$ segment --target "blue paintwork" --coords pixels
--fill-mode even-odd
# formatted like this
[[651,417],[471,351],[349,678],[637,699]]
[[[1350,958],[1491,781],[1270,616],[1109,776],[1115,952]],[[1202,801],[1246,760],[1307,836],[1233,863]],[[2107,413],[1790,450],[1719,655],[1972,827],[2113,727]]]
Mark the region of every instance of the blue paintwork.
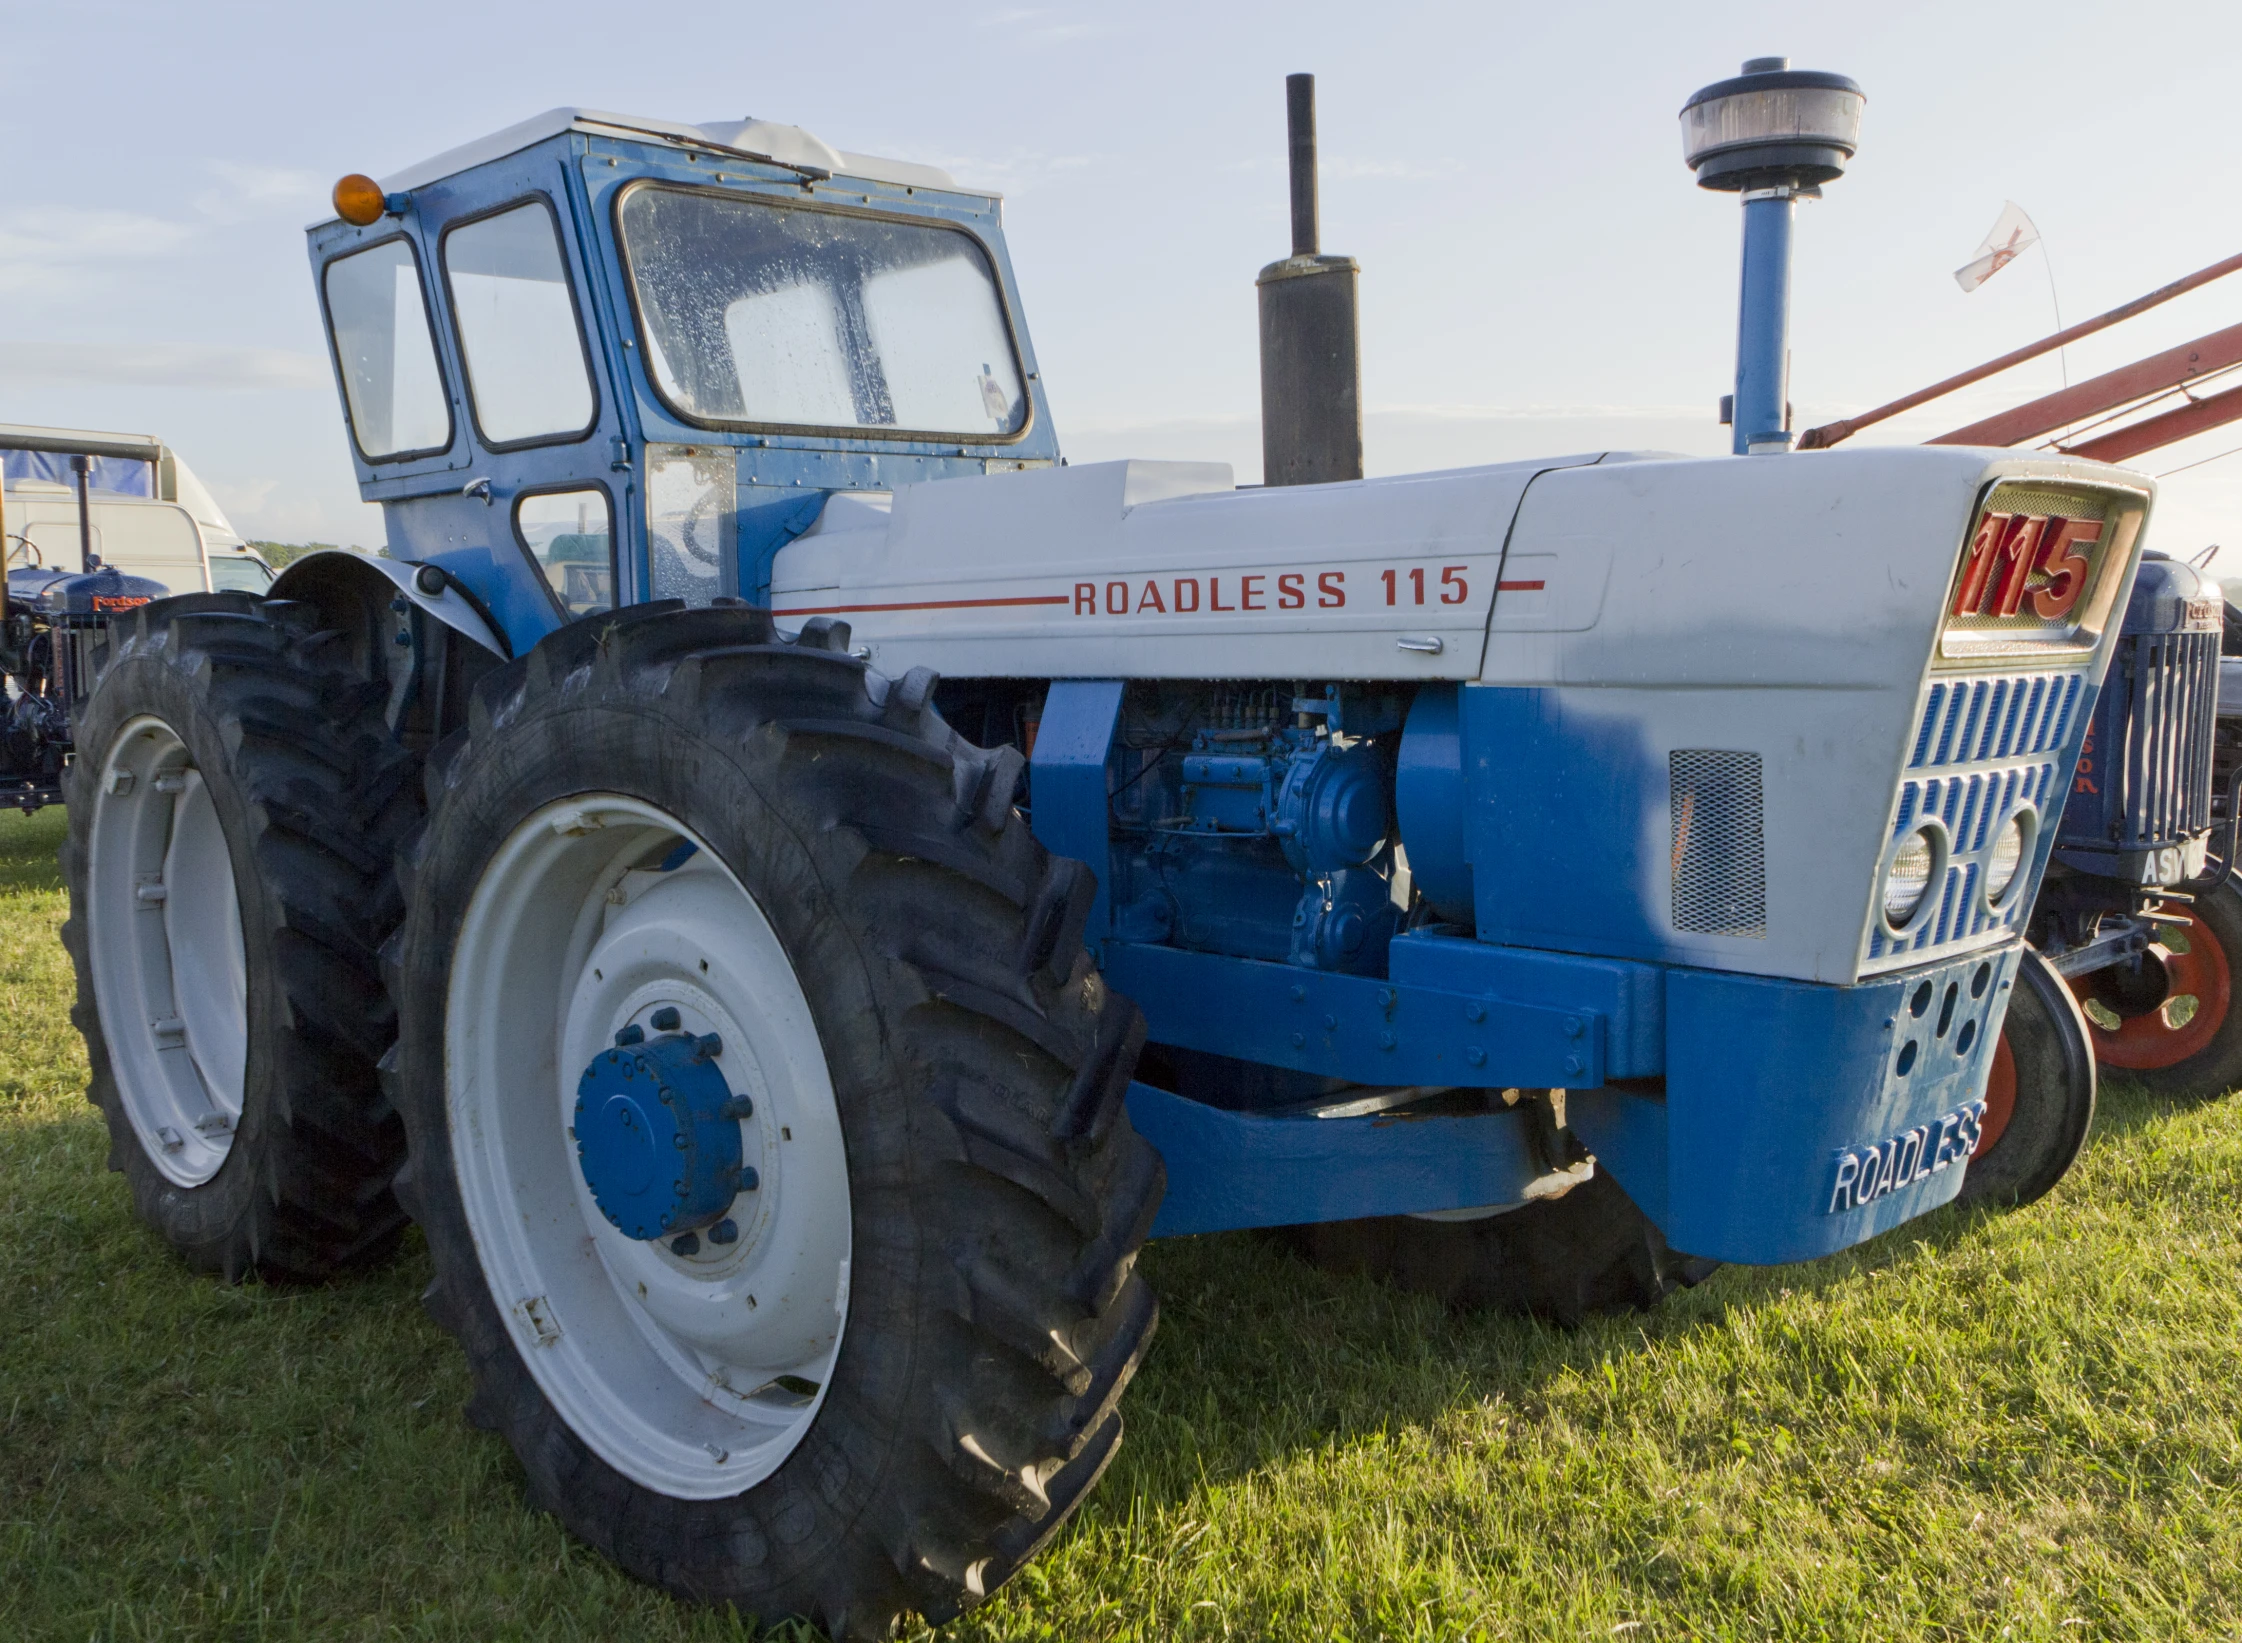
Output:
[[[1668,779],[1666,755],[1631,724],[1608,716],[1568,715],[1564,693],[1536,688],[1472,686],[1459,691],[1465,802],[1463,812],[1478,937],[1504,946],[1569,948],[1643,959],[1671,958],[1671,933],[1650,917],[1640,893],[1641,820],[1650,794],[1662,810]],[[1598,863],[1596,872],[1550,872],[1548,845],[1562,837],[1567,860]]]
[[[1390,946],[1390,980],[1398,986],[1420,987],[1593,1016],[1602,1021],[1603,1078],[1640,1079],[1661,1075],[1665,1070],[1665,967],[1547,950],[1499,946],[1462,936],[1419,930],[1396,938]],[[1514,1079],[1507,1082],[1528,1085],[1539,1081]]]
[[[1097,912],[1088,933],[1110,981],[1144,1008],[1153,1042],[1359,1084],[1569,1088],[1572,1127],[1678,1248],[1727,1261],[1773,1264],[1842,1249],[1952,1197],[1963,1171],[1936,1169],[1860,1208],[1830,1209],[1838,1157],[1948,1119],[1978,1099],[2017,954],[2012,946],[1846,988],[1661,964],[1667,934],[1646,927],[1629,885],[1645,784],[1665,782],[1664,760],[1608,721],[1567,723],[1555,692],[1472,686],[1434,698],[1425,752],[1400,762],[1417,795],[1400,809],[1414,858],[1427,795],[1460,794],[1477,908],[1477,936],[1422,929],[1392,939],[1384,979],[1183,947]],[[1357,1124],[1346,1161],[1380,1184],[1340,1203],[1331,1165],[1302,1153],[1299,1171],[1279,1162],[1311,1142],[1277,1126],[1302,1120],[1220,1111],[1159,1092],[1139,1098],[1182,1198],[1163,1230],[1302,1221],[1329,1199],[1331,1216],[1394,1212],[1389,1194],[1415,1190],[1418,1129]],[[1118,682],[1054,685],[1034,757],[1036,831],[1048,847],[1112,869],[1125,865],[1105,786],[1123,696]],[[1586,858],[1623,864],[1608,874],[1562,876],[1536,871],[1542,841],[1561,823]],[[1451,1186],[1453,1204],[1500,1201],[1482,1176]],[[1949,982],[1965,990],[1943,1037],[1931,1030]],[[1934,1007],[1928,1026],[1908,1013],[1908,1002],[1928,982]],[[1434,829],[1422,854],[1457,884]],[[1244,890],[1201,874],[1208,895],[1235,903]],[[1449,1164],[1467,1174],[1485,1161],[1466,1147]],[[1586,938],[1610,957],[1554,950]],[[1510,929],[1541,939],[1504,941]]]
[[[1569,1122],[1591,1151],[1680,1250],[1721,1260],[1765,1264],[1813,1258],[1848,1246],[1948,1201],[1960,1188],[1961,1169],[1939,1170],[1860,1209],[1831,1212],[1839,1155],[1935,1120],[1978,1099],[2020,950],[2013,946],[1851,987],[1830,987],[1677,967],[1666,974],[1666,1075],[1662,1098],[1608,1090],[1576,1091],[1568,1099]],[[1956,1008],[1939,1034],[1947,988],[1956,988]],[[1971,985],[1983,970],[1986,984],[1973,998]],[[1918,995],[1928,1000],[1920,1016],[1911,1008]]]
[[1463,926],[1472,923],[1474,895],[1466,829],[1469,806],[1464,777],[1458,688],[1447,683],[1423,686],[1410,707],[1397,762],[1394,807],[1415,886],[1442,917]]
[[[104,566],[89,572],[61,567],[26,566],[10,569],[6,576],[7,599],[14,604],[36,608],[45,616],[91,616],[100,611],[120,610],[117,600],[145,602],[170,596],[171,588],[151,578],[127,575],[114,566]],[[108,602],[97,607],[96,599]]]
[[714,1061],[715,1041],[672,1031],[647,1041],[641,1027],[625,1027],[615,1046],[595,1056],[580,1078],[572,1126],[583,1176],[603,1214],[628,1237],[644,1240],[670,1236],[713,1224],[725,1215],[739,1192],[756,1184],[744,1166],[740,1121],[746,1115]]
[[1090,864],[1100,880],[1085,935],[1094,946],[1108,931],[1110,915],[1107,891],[1109,846],[1107,762],[1119,720],[1124,687],[1118,680],[1055,681],[1049,688],[1031,759],[1032,826],[1037,837],[1052,853]]
[[[618,604],[648,598],[645,500],[641,486],[648,442],[737,452],[736,564],[725,580],[745,598],[766,600],[772,556],[810,524],[830,493],[1057,462],[1059,449],[993,197],[840,178],[813,183],[782,167],[611,136],[570,132],[411,191],[402,212],[363,229],[330,220],[308,235],[314,277],[334,256],[402,235],[418,253],[454,426],[445,450],[402,462],[368,463],[351,448],[363,498],[384,506],[392,556],[438,563],[487,605],[519,655],[562,620],[513,536],[512,503],[523,491],[577,484],[603,485],[615,505]],[[1014,324],[1031,415],[1024,435],[1010,440],[940,442],[759,433],[688,426],[663,408],[647,380],[615,237],[613,208],[616,191],[640,177],[719,187],[778,200],[845,205],[964,227],[986,247]],[[458,336],[438,265],[437,246],[446,225],[539,195],[553,204],[584,324],[599,410],[594,428],[585,436],[500,453],[482,447],[468,413]],[[465,497],[463,485],[489,479],[487,498]]]
[[1584,1004],[1528,1002],[1465,992],[1448,976],[1437,986],[1350,975],[1137,942],[1108,941],[1102,963],[1110,982],[1144,1008],[1154,1041],[1363,1084],[1494,1087],[1586,1086],[1606,1078],[1606,1017]]
[[1791,249],[1794,203],[1787,190],[1745,200],[1737,362],[1732,412],[1733,452],[1745,455],[1751,442],[1787,438],[1788,325],[1790,298]]
[[1150,1235],[1157,1237],[1518,1203],[1527,1184],[1544,1173],[1522,1109],[1465,1116],[1319,1118],[1270,1116],[1224,1111],[1136,1082],[1127,1095],[1131,1122],[1161,1153],[1167,1169],[1166,1195]]

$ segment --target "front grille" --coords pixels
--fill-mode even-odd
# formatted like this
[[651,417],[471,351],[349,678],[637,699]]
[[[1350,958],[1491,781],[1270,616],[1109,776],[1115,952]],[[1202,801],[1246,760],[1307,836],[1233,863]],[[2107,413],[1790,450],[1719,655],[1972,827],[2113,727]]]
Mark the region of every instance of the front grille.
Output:
[[2043,752],[2063,745],[2084,681],[2077,673],[2013,674],[1990,679],[1951,679],[1933,683],[1907,768],[1930,769]]
[[2175,845],[2211,824],[2220,633],[2214,631],[2136,634],[2121,638],[2101,700],[2095,712],[2058,843],[2068,849],[2131,851]]
[[1996,824],[2018,805],[2030,804],[2052,819],[2063,796],[2054,790],[2059,766],[2074,735],[2086,677],[2073,671],[1940,679],[1932,684],[1898,792],[1890,838],[1896,838],[1926,815],[1936,815],[1946,826],[1953,845],[1944,881],[1930,892],[1938,897],[1935,912],[1906,937],[1893,937],[1872,917],[1866,953],[1867,968],[1890,969],[2017,926],[2029,903],[2020,895],[1997,914],[1988,910],[1980,888]]
[[1671,867],[1671,915],[1677,930],[1758,939],[1766,936],[1764,794],[1762,758],[1755,752],[1678,748],[1669,755]]

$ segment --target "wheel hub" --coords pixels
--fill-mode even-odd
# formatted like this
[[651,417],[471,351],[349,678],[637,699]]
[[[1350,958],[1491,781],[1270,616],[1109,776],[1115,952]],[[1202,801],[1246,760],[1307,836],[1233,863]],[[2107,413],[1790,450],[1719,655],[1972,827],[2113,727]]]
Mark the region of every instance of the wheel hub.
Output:
[[[714,1059],[722,1052],[719,1036],[667,1032],[651,1040],[635,1023],[617,1034],[615,1046],[595,1056],[579,1079],[573,1128],[580,1170],[598,1208],[627,1237],[645,1241],[693,1232],[724,1219],[738,1193],[758,1184],[744,1162],[739,1121],[753,1112],[748,1097],[734,1095]],[[678,1013],[672,1009],[656,1013],[674,1024]]]
[[2072,981],[2072,989],[2086,1008],[2095,1057],[2105,1065],[2127,1071],[2153,1071],[2176,1066],[2207,1048],[2226,1022],[2234,991],[2225,953],[2214,931],[2193,910],[2185,910],[2185,925],[2162,924],[2157,941],[2143,954],[2137,969],[2119,965]]

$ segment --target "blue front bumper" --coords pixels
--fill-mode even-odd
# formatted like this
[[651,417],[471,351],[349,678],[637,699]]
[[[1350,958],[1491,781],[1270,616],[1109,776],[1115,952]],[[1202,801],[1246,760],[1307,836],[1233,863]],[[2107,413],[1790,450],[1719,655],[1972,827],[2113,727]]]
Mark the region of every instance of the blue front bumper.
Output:
[[1695,970],[1670,970],[1665,984],[1666,1072],[1662,1098],[1606,1089],[1575,1092],[1568,1101],[1572,1128],[1677,1248],[1724,1261],[1767,1264],[1814,1258],[1850,1246],[1951,1200],[1958,1192],[2020,952],[2014,941],[2000,948],[1842,988]]
[[[1280,964],[1108,942],[1107,976],[1145,1009],[1153,1041],[1371,1086],[1566,1087],[1572,1130],[1679,1250],[1726,1261],[1766,1265],[1820,1256],[1860,1241],[1949,1200],[1959,1188],[2018,954],[2016,943],[1846,987],[1491,946],[1463,939],[1415,935],[1395,940],[1389,980],[1323,974]],[[1314,1119],[1212,1106],[1140,1085],[1130,1096],[1137,1127],[1163,1152],[1170,1186],[1157,1235],[1518,1203],[1551,1161],[1531,1144],[1523,1108],[1433,1119]]]

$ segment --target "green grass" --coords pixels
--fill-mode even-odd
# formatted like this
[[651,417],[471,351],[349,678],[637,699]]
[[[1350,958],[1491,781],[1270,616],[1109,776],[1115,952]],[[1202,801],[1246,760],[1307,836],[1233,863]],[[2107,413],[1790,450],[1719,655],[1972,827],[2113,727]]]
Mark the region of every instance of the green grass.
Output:
[[[2204,1637],[2242,1633],[2242,1454],[2235,1350],[2242,1333],[2242,1103],[2176,1106],[2115,1089],[2082,1164],[2046,1203],[2010,1216],[1936,1215],[1841,1258],[1801,1268],[1727,1272],[1658,1313],[1566,1333],[1523,1320],[1470,1317],[1303,1268],[1250,1236],[1155,1246],[1144,1258],[1166,1321],[1127,1403],[1130,1441],[1094,1501],[1042,1561],[950,1634],[960,1639]],[[710,1639],[745,1635],[729,1617],[687,1609],[621,1576],[522,1505],[511,1455],[462,1423],[463,1366],[415,1302],[427,1269],[419,1243],[373,1281],[314,1291],[229,1288],[184,1273],[132,1216],[88,1106],[59,943],[58,812],[0,827],[0,1639]]]

